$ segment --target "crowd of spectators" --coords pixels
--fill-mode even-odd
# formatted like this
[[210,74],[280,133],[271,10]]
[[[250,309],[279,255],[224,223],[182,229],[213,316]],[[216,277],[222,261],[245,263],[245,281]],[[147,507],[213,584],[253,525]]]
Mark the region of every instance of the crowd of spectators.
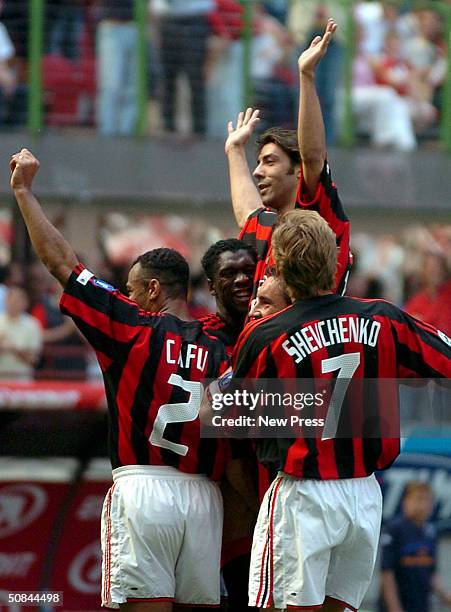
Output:
[[[98,375],[98,371],[92,367],[92,355],[71,321],[61,315],[58,306],[60,288],[40,264],[34,263],[24,268],[14,264],[3,269],[0,278],[0,378],[79,379]],[[451,225],[418,226],[409,226],[399,234],[378,235],[354,232],[351,240],[354,262],[346,293],[363,298],[384,298],[404,307],[409,313],[438,327],[451,336]],[[200,259],[210,243],[233,234],[233,229],[205,225],[205,221],[175,216],[142,218],[135,223],[116,214],[106,221],[101,232],[101,262],[85,261],[105,280],[125,292],[126,273],[136,254],[144,244],[151,249],[156,243],[181,250],[190,262],[192,277],[190,304],[192,315],[198,318],[214,311],[215,305],[200,266]],[[17,346],[8,341],[12,334],[17,339]]]
[[[150,131],[190,133],[222,138],[227,121],[234,118],[242,106],[246,88],[253,93],[253,106],[261,109],[261,131],[270,125],[293,127],[296,121],[297,57],[314,36],[323,30],[328,17],[332,14],[343,25],[317,75],[317,87],[322,106],[329,144],[337,141],[343,106],[343,72],[345,49],[343,4],[335,2],[271,0],[252,2],[251,44],[247,80],[242,77],[246,46],[243,38],[245,19],[243,3],[238,0],[150,0],[145,3],[148,14],[148,46],[147,61]],[[352,106],[357,134],[369,140],[371,145],[409,151],[416,148],[419,135],[436,136],[442,104],[441,98],[447,71],[447,50],[444,15],[436,7],[392,0],[368,0],[354,5],[354,46]],[[43,78],[46,123],[50,125],[92,125],[104,136],[134,134],[138,110],[137,56],[139,39],[132,0],[47,0],[45,12]],[[0,1],[0,73],[0,125],[24,123],[26,116],[26,56],[28,31],[26,2]]]

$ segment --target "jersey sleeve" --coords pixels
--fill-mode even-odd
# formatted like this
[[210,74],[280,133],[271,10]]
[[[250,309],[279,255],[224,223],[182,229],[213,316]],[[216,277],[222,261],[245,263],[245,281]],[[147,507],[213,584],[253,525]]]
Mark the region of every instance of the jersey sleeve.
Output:
[[60,308],[62,313],[71,317],[79,329],[97,353],[101,353],[111,359],[117,359],[140,332],[139,319],[140,310],[136,304],[124,296],[116,289],[104,281],[97,278],[80,263],[73,271],[69,279],[60,301]]
[[261,320],[251,322],[246,325],[238,338],[231,360],[233,373],[233,379],[238,380],[248,378],[257,378],[264,367],[266,360],[266,348],[262,348],[261,344],[258,340],[258,334],[255,335],[255,328],[259,326]]
[[256,251],[260,260],[264,260],[267,255],[271,241],[272,231],[277,219],[277,214],[270,210],[262,207],[257,209],[249,215],[238,237],[238,239],[253,247]]
[[392,319],[391,323],[394,329],[397,347],[398,369],[398,378],[451,378],[451,339],[443,332],[426,323],[419,320],[399,309],[401,316]]
[[300,181],[296,201],[296,206],[304,209],[316,211],[326,220],[336,236],[337,245],[339,249],[334,291],[339,295],[343,295],[345,291],[350,268],[352,264],[352,256],[349,245],[350,235],[350,223],[345,213],[339,197],[337,188],[332,179],[329,163],[326,160],[320,176],[314,197],[310,200],[307,196],[302,175]]

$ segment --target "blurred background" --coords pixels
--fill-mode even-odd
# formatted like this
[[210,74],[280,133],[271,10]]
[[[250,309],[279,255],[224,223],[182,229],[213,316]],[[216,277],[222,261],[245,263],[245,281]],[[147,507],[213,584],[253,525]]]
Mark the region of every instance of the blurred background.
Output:
[[[101,375],[90,349],[58,309],[59,289],[43,267],[36,261],[9,190],[8,157],[25,145],[42,161],[35,189],[50,217],[75,248],[80,259],[99,276],[123,290],[128,267],[139,253],[161,245],[176,248],[186,256],[192,268],[191,307],[195,317],[215,310],[200,268],[200,258],[212,241],[238,235],[230,204],[227,166],[223,148],[227,122],[249,105],[261,109],[260,131],[274,125],[296,128],[298,95],[297,58],[332,15],[340,28],[319,68],[317,86],[325,121],[330,165],[352,225],[351,245],[356,259],[348,287],[348,295],[387,298],[451,335],[451,67],[450,56],[451,2],[430,0],[351,1],[281,0],[0,0],[0,433],[0,610],[21,611],[21,603],[2,604],[8,592],[49,589],[64,592],[64,610],[99,610],[100,551],[98,539],[100,508],[112,477],[106,454],[106,419]],[[408,393],[403,408],[417,425],[405,434],[403,455],[383,478],[386,522],[399,512],[404,485],[411,480],[430,481],[434,494],[432,519],[438,535],[438,572],[451,590],[451,430],[428,420]],[[380,575],[377,571],[364,609],[377,611]],[[248,160],[253,168],[254,150],[249,145]],[[444,603],[435,600],[435,610],[444,610]]]

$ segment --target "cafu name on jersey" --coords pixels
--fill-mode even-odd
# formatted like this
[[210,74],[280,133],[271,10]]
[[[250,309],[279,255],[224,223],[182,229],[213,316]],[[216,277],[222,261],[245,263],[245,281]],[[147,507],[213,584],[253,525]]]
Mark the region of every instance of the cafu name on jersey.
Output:
[[176,342],[172,339],[168,339],[166,342],[166,360],[168,364],[176,364],[184,368],[190,368],[193,364],[196,369],[202,372],[204,372],[208,357],[208,351],[206,348],[193,344],[187,343],[185,352],[176,347]]

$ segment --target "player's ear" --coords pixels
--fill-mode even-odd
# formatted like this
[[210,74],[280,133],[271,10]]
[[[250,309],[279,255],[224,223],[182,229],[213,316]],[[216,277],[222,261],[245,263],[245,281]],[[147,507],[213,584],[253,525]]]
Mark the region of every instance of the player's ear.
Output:
[[297,165],[295,166],[296,170],[296,175],[298,182],[301,178],[301,166],[299,165]]
[[216,290],[214,286],[214,282],[209,278],[207,278],[208,286],[209,291],[211,295],[215,297],[217,295]]
[[161,294],[162,287],[158,279],[153,278],[149,281],[148,285],[148,289],[147,292],[149,300],[154,301],[158,299],[158,298]]

